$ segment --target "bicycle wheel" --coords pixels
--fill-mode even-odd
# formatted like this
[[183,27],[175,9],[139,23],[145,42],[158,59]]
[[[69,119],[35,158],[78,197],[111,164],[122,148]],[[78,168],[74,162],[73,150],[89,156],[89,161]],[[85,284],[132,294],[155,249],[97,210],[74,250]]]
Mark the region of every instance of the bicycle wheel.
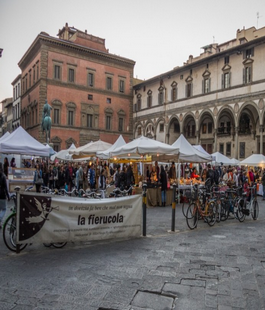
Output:
[[228,219],[229,213],[229,207],[227,203],[223,201],[221,203],[221,221],[224,221]]
[[253,220],[257,220],[259,213],[259,207],[258,202],[259,201],[255,200],[252,202],[251,215],[253,219]]
[[[12,213],[6,220],[3,227],[3,236],[4,242],[8,249],[15,252],[16,251],[17,241],[16,242],[17,237],[16,220],[16,214],[14,213]],[[20,251],[24,249],[27,245],[28,244],[22,244],[24,245],[20,245]]]
[[245,220],[246,214],[245,209],[246,211],[246,207],[244,203],[244,199],[240,199],[237,203],[237,209],[235,213],[236,218],[241,222],[243,222]]
[[209,226],[213,226],[216,222],[217,206],[215,202],[210,202],[208,206],[207,216],[205,216],[207,223]]
[[190,202],[183,202],[182,208],[182,212],[185,217],[186,217],[188,206],[189,208]]
[[198,206],[197,208],[196,204],[192,203],[193,204],[190,204],[187,210],[186,217],[186,221],[188,226],[191,230],[197,227],[197,225],[199,217]]
[[56,243],[55,243],[50,244],[56,248],[60,248],[64,247],[67,243],[68,242],[58,242]]

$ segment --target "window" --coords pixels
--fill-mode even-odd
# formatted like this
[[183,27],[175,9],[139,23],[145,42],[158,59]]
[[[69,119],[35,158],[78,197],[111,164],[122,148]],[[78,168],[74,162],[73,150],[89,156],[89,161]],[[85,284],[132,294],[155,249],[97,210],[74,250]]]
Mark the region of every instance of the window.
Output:
[[137,130],[137,134],[140,135],[141,135],[141,127],[138,127]]
[[152,106],[152,91],[150,90],[148,90],[147,95],[148,95],[147,100],[147,108],[153,107]]
[[248,48],[250,49],[246,49],[244,52],[244,59],[253,57],[254,55],[254,48]]
[[231,143],[229,142],[230,143],[226,143],[226,156],[230,156],[231,154]]
[[90,87],[94,87],[94,73],[90,72],[88,74],[88,86]]
[[88,94],[88,100],[93,100],[93,95],[92,94]]
[[245,158],[245,142],[240,142],[239,148],[240,150],[239,149],[239,154],[240,158]]
[[221,143],[219,145],[219,152],[222,154],[224,154],[224,145],[225,144]]
[[180,127],[178,122],[175,122],[174,125],[174,133],[179,133],[180,131]]
[[29,72],[29,89],[31,86],[31,69]]
[[222,88],[225,89],[229,88],[230,87],[231,73],[229,72],[227,72],[223,74],[222,77]]
[[188,98],[192,96],[192,83],[188,83],[187,85],[186,83],[186,98]]
[[231,122],[227,122],[227,133],[229,133],[230,135],[231,129]]
[[163,91],[160,91],[158,97],[158,101],[159,105],[162,105],[164,102],[164,96]]
[[74,112],[72,111],[68,111],[68,124],[69,126],[73,126],[74,122]]
[[72,83],[73,83],[75,79],[74,74],[75,73],[74,69],[70,68],[69,67],[68,74],[68,81]]
[[35,83],[36,72],[35,71],[35,64],[33,67],[33,83]]
[[160,130],[160,132],[164,132],[164,124],[160,124],[159,132]]
[[205,94],[210,92],[210,80],[212,79],[208,78],[205,78],[203,81],[203,93]]
[[123,122],[124,122],[123,118],[119,118],[118,131],[121,131],[119,132],[123,131]]
[[93,115],[91,114],[87,114],[87,126],[88,128],[92,128],[93,126]]
[[202,126],[202,133],[205,134],[207,133],[207,125],[205,122]]
[[252,66],[250,65],[247,66],[246,65],[244,69],[243,67],[243,84],[246,84],[251,82],[252,80]]
[[106,89],[108,90],[112,90],[112,78],[111,77],[107,77],[106,80]]
[[229,56],[225,56],[224,59],[224,64],[229,64]]
[[195,125],[192,125],[192,137],[195,137]]
[[55,65],[54,68],[54,79],[59,79],[60,81],[61,76],[60,72],[61,68],[59,65]]
[[120,80],[119,83],[119,92],[124,93],[125,89],[125,81],[124,80]]
[[55,108],[54,111],[54,121],[53,119],[54,124],[59,124],[59,111],[61,111],[57,108]]
[[53,148],[55,152],[59,152],[59,144],[53,144]]
[[212,124],[210,121],[208,124],[208,134],[212,133]]
[[107,115],[106,116],[106,130],[111,130],[111,116]]
[[171,100],[174,101],[177,99],[177,87],[173,87],[172,90],[172,96]]
[[111,104],[111,98],[107,98],[106,101],[107,103]]
[[141,95],[138,95],[137,98],[136,111],[140,111],[141,109]]
[[36,73],[37,77],[37,81],[39,78],[39,63],[37,63]]

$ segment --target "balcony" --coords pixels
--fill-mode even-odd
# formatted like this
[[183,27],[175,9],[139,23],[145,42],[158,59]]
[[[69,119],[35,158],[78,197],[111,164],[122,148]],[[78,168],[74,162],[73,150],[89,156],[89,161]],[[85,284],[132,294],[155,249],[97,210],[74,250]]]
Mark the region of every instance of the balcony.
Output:
[[231,135],[231,127],[218,127],[217,134],[219,136],[226,136]]

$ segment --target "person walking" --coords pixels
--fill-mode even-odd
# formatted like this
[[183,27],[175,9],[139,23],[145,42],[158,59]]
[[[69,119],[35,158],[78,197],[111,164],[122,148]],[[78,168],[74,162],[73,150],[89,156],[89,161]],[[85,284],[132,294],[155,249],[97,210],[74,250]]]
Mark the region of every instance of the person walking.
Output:
[[88,173],[88,182],[90,186],[91,189],[95,189],[96,183],[96,175],[94,163],[92,163]]
[[[135,182],[133,171],[131,165],[128,165],[126,173],[126,188],[127,190],[132,186],[136,183]],[[132,194],[132,189],[129,189],[131,190],[127,193],[130,195]]]
[[262,179],[263,191],[263,200],[265,200],[265,170],[264,168],[263,173]]
[[166,173],[163,165],[161,165],[160,170],[161,168],[160,177],[161,189],[161,193],[162,207],[165,207],[166,205],[166,198],[167,182],[167,175]]
[[6,199],[10,200],[10,198],[7,185],[6,177],[3,171],[3,166],[1,162],[0,165],[0,230],[2,227],[2,222],[6,212],[7,206],[7,204]]
[[34,173],[34,176],[33,183],[36,187],[36,192],[41,192],[41,185],[43,184],[42,171],[39,164],[36,164],[36,169]]

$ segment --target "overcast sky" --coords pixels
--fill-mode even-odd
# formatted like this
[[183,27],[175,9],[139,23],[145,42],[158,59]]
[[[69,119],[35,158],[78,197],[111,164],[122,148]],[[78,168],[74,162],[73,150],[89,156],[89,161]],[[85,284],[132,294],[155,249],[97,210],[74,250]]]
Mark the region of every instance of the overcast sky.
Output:
[[[50,35],[56,37],[58,32],[66,23],[88,33],[106,39],[105,44],[111,53],[136,61],[134,76],[140,79],[148,79],[181,65],[188,59],[189,55],[198,56],[202,51],[201,47],[214,42],[219,44],[235,38],[237,29],[253,27],[260,28],[265,26],[265,0],[244,1],[240,0],[202,0],[166,0],[162,1],[154,0],[57,0],[0,0],[0,48],[4,49],[0,63],[0,101],[8,97],[12,97],[12,82],[21,71],[17,64],[33,41],[42,30]],[[256,18],[258,12],[260,17]]]

